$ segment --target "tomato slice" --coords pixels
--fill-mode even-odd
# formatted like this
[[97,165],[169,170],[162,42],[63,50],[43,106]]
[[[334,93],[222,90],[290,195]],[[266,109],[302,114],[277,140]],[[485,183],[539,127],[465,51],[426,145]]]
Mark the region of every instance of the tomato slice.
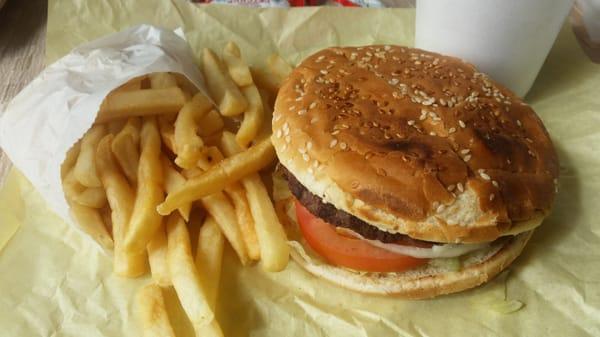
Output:
[[383,272],[401,272],[425,264],[428,259],[420,259],[391,252],[384,249],[373,246],[362,240],[341,235],[336,231],[334,226],[315,216],[311,213],[301,204],[295,200],[296,211],[300,229],[304,237],[312,249],[332,264],[349,268],[360,271]]

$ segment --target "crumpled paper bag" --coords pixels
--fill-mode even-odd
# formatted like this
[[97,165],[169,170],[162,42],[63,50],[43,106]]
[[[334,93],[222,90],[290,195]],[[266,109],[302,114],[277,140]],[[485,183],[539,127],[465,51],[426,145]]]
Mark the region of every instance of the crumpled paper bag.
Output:
[[[543,120],[555,142],[562,166],[560,189],[553,213],[535,233],[523,253],[502,277],[474,290],[424,301],[410,301],[360,294],[344,290],[312,276],[293,263],[281,273],[266,273],[258,266],[241,268],[230,248],[226,249],[217,316],[226,336],[587,336],[600,336],[600,225],[600,147],[600,66],[592,64],[581,51],[569,27],[564,27],[527,99]],[[22,176],[13,171],[3,192],[22,197],[24,212],[10,213],[22,226],[0,254],[0,336],[140,336],[131,303],[136,288],[146,280],[121,279],[111,274],[111,261],[100,249],[49,211],[40,196]],[[173,24],[181,25],[195,53],[205,46],[219,51],[229,38],[239,43],[243,53],[258,67],[271,52],[277,51],[293,63],[310,51],[333,44],[349,45],[377,43],[413,44],[414,10],[390,9],[307,8],[286,10],[193,5],[184,0],[109,0],[93,2],[84,0],[49,0],[48,58],[54,60],[81,43],[142,21],[174,28]],[[502,315],[491,309],[487,299],[505,297],[524,302],[525,306],[514,314]],[[185,319],[175,310],[172,320],[179,337],[188,336]],[[167,304],[177,310],[177,303],[168,289]]]
[[37,189],[55,212],[65,220],[74,222],[70,217],[61,184],[60,167],[68,150],[91,126],[97,114],[100,105],[107,94],[113,89],[135,77],[154,72],[181,72],[198,87],[204,88],[202,75],[194,62],[192,53],[185,40],[171,31],[148,25],[139,25],[79,46],[48,67],[13,99],[0,120],[0,145],[13,163]]

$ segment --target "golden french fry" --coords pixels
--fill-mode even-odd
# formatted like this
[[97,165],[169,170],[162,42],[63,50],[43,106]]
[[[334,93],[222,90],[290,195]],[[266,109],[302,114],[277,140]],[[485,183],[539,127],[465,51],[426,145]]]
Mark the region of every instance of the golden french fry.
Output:
[[113,241],[103,221],[99,210],[97,209],[81,205],[75,202],[69,202],[70,209],[70,213],[82,230],[93,238],[98,243],[107,250],[113,250]]
[[161,215],[166,215],[185,204],[199,199],[203,197],[222,190],[226,186],[251,173],[258,171],[271,163],[275,157],[274,149],[269,139],[265,139],[243,152],[230,157],[213,166],[202,175],[187,181],[184,185],[168,195],[164,202],[159,205],[157,209]]
[[274,77],[277,83],[278,83],[277,87],[281,87],[281,85],[291,72],[293,68],[284,60],[277,54],[272,54],[267,60],[267,66],[270,72]]
[[191,251],[191,245],[189,235],[184,221],[176,212],[168,217],[166,226],[168,246],[167,253],[167,258],[172,282],[179,299],[183,308],[199,336],[199,330],[203,330],[207,329],[209,335],[222,336],[222,333],[209,304],[198,274]]
[[145,89],[144,84],[144,83],[147,79],[147,75],[143,75],[132,79],[120,86],[116,88],[113,92],[118,92],[133,91],[138,90]]
[[242,264],[243,265],[247,265],[250,261],[241,231],[236,216],[235,209],[223,192],[219,191],[201,199],[201,203],[207,211],[215,220],[223,233],[237,254]]
[[189,93],[190,97],[191,96],[195,95],[199,90],[185,75],[178,73],[170,73],[176,80],[178,88],[179,86],[184,92]]
[[88,188],[82,185],[75,179],[73,171],[69,171],[63,180],[63,187],[64,193],[67,199],[80,205],[93,208],[101,208],[107,203],[106,195],[104,189],[101,187]]
[[149,262],[152,277],[155,283],[162,287],[166,287],[172,285],[167,262],[167,240],[165,230],[162,226],[157,230],[156,230],[152,239],[147,246]]
[[251,213],[246,194],[242,186],[237,182],[226,187],[225,191],[232,201],[234,206],[236,215],[249,257],[253,260],[257,260],[260,259],[260,249],[255,228],[255,223]]
[[241,89],[249,104],[248,108],[244,114],[244,118],[236,135],[237,142],[244,148],[248,146],[251,141],[255,138],[262,126],[264,115],[264,111],[261,96],[255,85],[251,85]]
[[197,254],[196,252],[195,262],[209,305],[214,310],[216,306],[216,300],[218,292],[221,270],[222,260],[224,245],[224,237],[218,225],[213,218],[209,216],[206,219],[199,232]]
[[106,133],[106,128],[101,125],[96,125],[91,128],[82,138],[79,156],[73,169],[75,177],[81,184],[87,187],[101,187],[102,185],[96,170],[95,157],[95,149],[102,138]]
[[268,92],[271,97],[276,97],[280,86],[280,84],[277,79],[264,69],[251,67],[251,72],[254,82],[259,90],[262,89]]
[[162,115],[158,117],[158,123],[162,141],[165,145],[171,152],[175,154],[174,126],[173,123],[175,119],[171,120],[171,115]]
[[153,117],[144,119],[140,135],[141,154],[139,162],[137,194],[128,228],[125,233],[124,246],[128,252],[137,253],[146,250],[146,246],[153,236],[155,231],[160,227],[161,221],[161,217],[156,211],[156,207],[164,199],[163,176],[161,159],[161,141],[156,118]]
[[200,127],[197,131],[199,135],[203,137],[207,137],[216,133],[222,130],[224,126],[223,120],[219,113],[215,110],[210,110],[202,119],[199,124]]
[[149,284],[140,289],[136,297],[137,315],[142,327],[143,335],[145,337],[175,337],[175,334],[171,325],[168,315],[163,295],[161,289],[157,285]]
[[61,178],[64,179],[67,174],[67,173],[71,172],[79,156],[81,143],[80,141],[76,143],[67,151],[66,156],[62,164],[61,165]]
[[152,90],[153,89],[160,89],[176,87],[178,86],[176,78],[169,73],[163,72],[156,72],[158,73],[153,73],[149,75]]
[[[241,181],[246,191],[247,197],[251,212],[255,222],[255,227],[260,247],[260,254],[263,268],[268,271],[279,271],[285,268],[289,259],[289,247],[287,244],[287,238],[284,229],[279,221],[272,202],[264,185],[259,175],[256,173],[244,177]],[[221,144],[224,154],[230,156],[239,154],[242,150],[235,140],[233,134],[226,132],[223,135]]]
[[207,171],[210,167],[219,162],[224,158],[217,147],[215,146],[205,147],[205,156],[202,158],[197,162],[197,166],[203,171]]
[[217,102],[220,112],[225,116],[234,116],[243,113],[247,106],[247,102],[238,88],[230,77],[218,58],[211,50],[206,48],[203,50],[202,65],[202,69],[206,79],[208,90],[212,98]]
[[[164,190],[168,193],[170,193],[186,183],[186,178],[177,171],[166,157],[162,156],[161,161],[163,170],[164,178]],[[178,211],[187,223],[188,222],[191,209],[192,203],[190,202],[178,208]]]
[[131,184],[137,184],[137,173],[139,162],[140,153],[139,152],[139,145],[141,122],[140,118],[134,117],[130,117],[125,125],[112,141],[111,149],[121,168]]
[[253,83],[252,77],[248,66],[241,57],[241,53],[238,46],[234,42],[230,41],[226,45],[223,51],[223,59],[228,69],[229,74],[232,79],[239,87],[243,87],[249,85]]
[[137,91],[113,92],[107,96],[101,106],[95,122],[101,123],[121,118],[125,118],[137,116],[142,116],[168,114],[173,114],[178,112],[183,106],[187,99],[183,91],[177,87],[171,88],[135,90]]
[[183,168],[191,168],[195,166],[198,160],[203,157],[203,150],[204,144],[197,132],[198,127],[201,120],[212,107],[212,104],[206,96],[199,91],[190,101],[186,103],[179,113],[175,122],[174,131],[175,148],[177,155],[174,163]]
[[132,213],[135,197],[135,193],[129,185],[125,177],[121,172],[111,150],[111,142],[115,136],[108,134],[99,142],[96,152],[96,166],[103,186],[106,192],[107,199],[111,209],[111,216],[113,233],[114,249],[114,272],[118,275],[130,277],[134,277],[139,276],[147,272],[147,255],[145,250],[141,253],[132,254],[125,251],[123,246],[123,242],[128,225]]

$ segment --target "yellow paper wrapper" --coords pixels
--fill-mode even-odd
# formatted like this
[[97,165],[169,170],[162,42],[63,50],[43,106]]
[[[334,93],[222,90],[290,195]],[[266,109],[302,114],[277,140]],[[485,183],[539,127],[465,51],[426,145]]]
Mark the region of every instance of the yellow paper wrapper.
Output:
[[[600,67],[591,63],[581,52],[570,29],[566,27],[562,31],[527,99],[544,121],[555,143],[561,162],[560,190],[553,213],[536,232],[520,258],[500,277],[485,286],[458,294],[422,301],[411,301],[364,295],[344,290],[309,275],[293,262],[281,273],[265,273],[258,267],[241,268],[230,248],[226,250],[217,315],[226,336],[568,336],[600,335],[600,200],[600,76]],[[112,276],[110,256],[49,211],[39,195],[20,174],[13,171],[0,195],[0,201],[11,200],[11,207],[0,207],[0,221],[22,226],[0,253],[0,336],[140,336],[132,306],[135,290],[147,279],[129,280]],[[275,9],[252,9],[216,6],[198,7],[183,1],[116,1],[52,0],[49,4],[47,56],[50,63],[77,45],[134,24],[145,22],[172,28],[182,25],[194,52],[208,46],[219,52],[228,40],[237,41],[246,59],[259,67],[270,53],[278,52],[292,63],[321,48],[331,45],[352,45],[382,43],[412,45],[414,11],[399,9],[375,10],[333,8]],[[179,336],[190,336],[189,327],[178,309],[171,290],[167,290],[167,303],[174,308],[171,319]],[[0,229],[0,243],[9,235]]]

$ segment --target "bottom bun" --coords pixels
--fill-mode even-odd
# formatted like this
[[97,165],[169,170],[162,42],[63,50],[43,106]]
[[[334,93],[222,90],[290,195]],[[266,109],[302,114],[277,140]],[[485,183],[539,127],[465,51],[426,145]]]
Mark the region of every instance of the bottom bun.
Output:
[[[436,265],[436,260],[426,266],[402,272],[377,273],[371,272],[362,272],[332,265],[327,263],[308,247],[297,231],[292,230],[294,234],[290,236],[291,256],[296,262],[309,272],[345,288],[364,293],[380,295],[390,295],[410,299],[423,299],[457,292],[472,288],[487,282],[506,268],[519,256],[532,234],[533,230],[508,238],[481,251],[472,253],[463,259],[462,268],[458,271],[450,270],[441,263]],[[296,223],[295,219],[290,219],[292,223]]]

